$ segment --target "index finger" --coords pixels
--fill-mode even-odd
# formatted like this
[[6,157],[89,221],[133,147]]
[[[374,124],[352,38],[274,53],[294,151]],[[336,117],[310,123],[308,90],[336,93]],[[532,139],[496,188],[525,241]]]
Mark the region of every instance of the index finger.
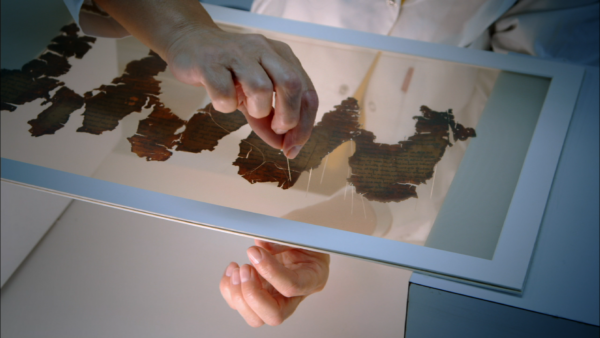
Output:
[[303,74],[287,60],[275,53],[262,55],[261,64],[273,83],[275,94],[275,114],[271,126],[274,132],[278,134],[283,134],[297,125],[300,117],[301,99],[302,93],[305,88],[305,82],[303,78]]
[[284,151],[285,156],[291,159],[295,158],[310,137],[314,124],[318,107],[318,97],[315,90],[310,90],[303,93],[300,117],[299,122],[296,127],[286,133],[284,138],[282,147]]
[[273,42],[280,56],[270,55],[262,58],[261,62],[265,70],[273,81],[275,93],[275,107],[271,127],[276,134],[286,134],[285,138],[287,139],[283,145],[284,154],[289,158],[294,158],[309,138],[313,127],[318,107],[318,98],[312,82],[287,44]]
[[252,117],[248,112],[245,106],[242,105],[237,108],[245,115],[246,119],[254,132],[264,141],[273,148],[278,149],[282,149],[284,137],[283,135],[276,134],[271,128],[271,122],[273,114],[270,114],[269,116],[259,119]]

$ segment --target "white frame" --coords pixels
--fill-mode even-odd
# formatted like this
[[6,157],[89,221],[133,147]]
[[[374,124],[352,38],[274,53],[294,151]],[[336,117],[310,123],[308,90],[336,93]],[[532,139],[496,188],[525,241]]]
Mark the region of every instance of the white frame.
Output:
[[337,230],[243,211],[144,190],[2,158],[2,180],[56,194],[184,223],[316,250],[341,254],[406,268],[426,274],[518,294],[522,290],[556,168],[583,77],[585,68],[577,66],[515,55],[506,55],[409,40],[288,20],[214,6],[204,5],[215,22],[265,30],[379,50],[509,71],[552,79],[505,221],[493,259],[489,260],[401,242]]

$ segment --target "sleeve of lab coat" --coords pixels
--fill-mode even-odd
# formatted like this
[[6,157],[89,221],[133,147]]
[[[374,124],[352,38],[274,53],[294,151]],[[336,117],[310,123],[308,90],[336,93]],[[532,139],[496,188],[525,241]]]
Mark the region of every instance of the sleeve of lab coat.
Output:
[[598,67],[599,63],[599,1],[581,0],[570,1],[548,0],[521,0],[495,23],[491,43],[494,51],[503,53],[514,52],[567,62],[590,65]]
[[91,0],[63,0],[68,9],[75,21],[80,27],[84,34],[92,36],[114,38],[122,38],[130,35],[128,31],[96,4]]

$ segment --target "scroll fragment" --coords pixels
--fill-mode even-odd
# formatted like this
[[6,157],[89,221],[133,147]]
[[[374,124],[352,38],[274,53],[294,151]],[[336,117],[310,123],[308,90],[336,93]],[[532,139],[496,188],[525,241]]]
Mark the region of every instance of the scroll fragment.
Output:
[[[78,35],[79,29],[75,23],[61,27],[61,34],[54,38],[47,47],[47,51],[37,58],[27,63],[19,70],[1,69],[1,103],[0,110],[15,111],[18,105],[22,105],[40,98],[46,98],[44,104],[50,101],[53,102],[52,110],[61,109],[63,116],[68,116],[67,111],[72,107],[76,107],[79,100],[75,98],[75,94],[70,88],[70,99],[65,99],[65,90],[55,98],[50,99],[50,92],[65,85],[56,78],[67,73],[71,67],[67,59],[74,56],[80,59],[91,49],[91,43],[95,42],[96,38]],[[52,125],[53,128],[57,125],[50,122],[45,122],[41,120],[54,114],[45,111],[45,115],[36,119],[43,125]],[[46,133],[38,128],[36,137]],[[48,134],[54,133],[56,129],[51,129]]]
[[446,112],[436,112],[425,106],[421,106],[422,116],[414,116],[416,133],[405,141],[401,141],[396,144],[384,144],[375,142],[375,136],[371,131],[361,130],[354,139],[356,143],[356,151],[349,161],[352,172],[349,182],[356,187],[356,192],[361,194],[369,200],[383,202],[399,202],[412,197],[417,197],[416,187],[432,178],[436,164],[441,160],[447,147],[452,145],[449,139],[449,129],[453,131],[454,140],[463,140],[476,136],[474,128],[466,128],[454,121],[454,116],[451,109]]
[[325,156],[343,143],[351,139],[359,129],[358,117],[359,109],[357,102],[354,98],[347,98],[333,110],[323,115],[322,120],[315,126],[309,139],[295,159],[289,160],[289,169],[287,159],[280,150],[274,149],[263,141],[253,132],[240,143],[240,151],[234,165],[239,167],[238,174],[251,183],[262,182],[277,182],[279,187],[287,189],[293,186],[303,172],[318,167]]
[[355,187],[355,191],[369,200],[383,202],[399,202],[412,197],[417,197],[416,186],[432,178],[436,164],[440,161],[447,147],[451,145],[449,131],[453,133],[454,141],[463,141],[476,135],[475,130],[456,123],[451,109],[446,112],[436,112],[425,106],[421,106],[421,116],[415,116],[415,134],[407,139],[396,144],[375,143],[375,133],[360,128],[358,121],[359,108],[355,99],[347,98],[333,111],[326,113],[318,124],[314,127],[311,137],[296,158],[289,161],[289,172],[287,160],[281,151],[271,148],[254,133],[240,143],[240,151],[236,160],[233,164],[239,167],[238,173],[251,183],[262,182],[277,182],[282,189],[288,189],[296,183],[302,172],[317,168],[325,156],[343,143],[351,139],[356,143],[356,152],[348,159],[352,174],[347,180]]
[[77,131],[98,135],[106,131],[114,130],[124,117],[134,112],[141,112],[143,107],[150,108],[159,102],[160,82],[154,78],[159,73],[165,71],[167,64],[155,53],[151,51],[148,56],[139,60],[129,62],[123,75],[114,79],[111,85],[103,85],[96,89],[99,93],[88,92],[84,95],[86,104],[83,125]]

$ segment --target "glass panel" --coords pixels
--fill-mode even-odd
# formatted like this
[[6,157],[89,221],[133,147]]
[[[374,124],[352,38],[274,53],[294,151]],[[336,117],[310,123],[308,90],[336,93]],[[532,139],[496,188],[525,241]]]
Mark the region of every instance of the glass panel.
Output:
[[[50,109],[56,123],[61,113],[69,119],[51,133],[48,114],[37,116],[48,107],[65,107],[60,85],[49,92],[55,100],[43,107],[41,98],[17,106],[16,112],[2,112],[2,157],[113,182],[238,209],[491,259],[549,83],[548,79],[509,73],[498,70],[301,38],[277,33],[226,26],[227,30],[258,33],[289,44],[313,81],[320,99],[317,123],[350,96],[357,99],[359,115],[349,137],[328,148],[323,145],[340,126],[324,127],[315,135],[324,137],[289,165],[249,139],[251,129],[235,116],[197,113],[211,102],[204,89],[180,84],[161,63],[148,54],[148,48],[133,38],[114,40],[99,39],[82,59],[68,58],[72,68],[58,79],[86,100],[85,105],[71,113]],[[202,140],[213,139],[214,150],[199,151],[198,135],[209,135]],[[256,179],[279,178],[280,182],[249,183]],[[145,63],[140,74],[132,61],[143,59]],[[301,161],[309,157],[314,169]],[[242,168],[247,168],[246,179],[239,174]],[[34,125],[45,130],[35,135]],[[494,193],[494,204],[485,198]],[[3,101],[5,97],[5,77],[3,72]],[[114,100],[110,105],[105,97],[111,95]]]

